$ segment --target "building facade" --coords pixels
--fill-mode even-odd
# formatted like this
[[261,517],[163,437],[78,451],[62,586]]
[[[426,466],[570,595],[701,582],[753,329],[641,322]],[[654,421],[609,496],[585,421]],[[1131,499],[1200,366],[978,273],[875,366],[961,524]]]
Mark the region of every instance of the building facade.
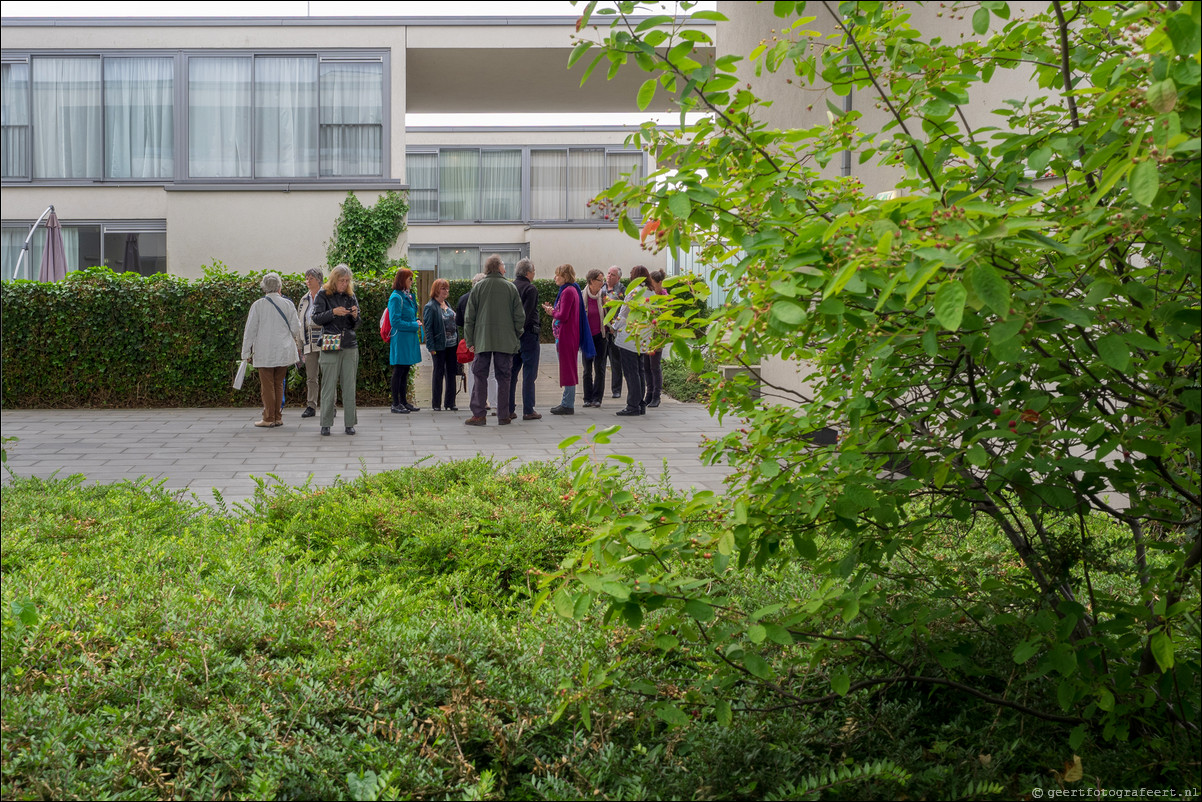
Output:
[[17,254],[30,226],[50,204],[56,208],[71,269],[100,265],[147,274],[162,272],[194,277],[215,260],[240,272],[269,269],[292,273],[324,264],[327,239],[348,191],[369,205],[386,190],[409,190],[409,229],[392,252],[434,276],[469,278],[493,251],[510,261],[528,255],[544,266],[570,262],[581,268],[640,263],[662,267],[666,257],[643,252],[591,198],[623,174],[645,175],[654,167],[646,154],[623,144],[631,129],[618,126],[410,127],[406,115],[423,113],[635,112],[637,74],[580,84],[583,64],[567,69],[575,18],[475,18],[4,19],[0,88],[2,104],[2,277],[36,277],[43,237],[34,235],[29,261],[16,271]]

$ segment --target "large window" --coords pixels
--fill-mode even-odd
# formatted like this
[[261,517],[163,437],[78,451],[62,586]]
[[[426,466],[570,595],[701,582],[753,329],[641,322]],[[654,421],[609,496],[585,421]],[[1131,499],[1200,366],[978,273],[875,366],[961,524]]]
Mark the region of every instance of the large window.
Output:
[[[410,222],[506,222],[510,221],[567,222],[603,219],[591,200],[624,175],[633,173],[639,179],[645,174],[643,153],[639,151],[608,150],[604,148],[544,148],[502,149],[442,148],[428,151],[416,150],[407,154],[407,181],[410,187]],[[523,210],[523,155],[528,156],[528,211]]]
[[[62,223],[61,233],[69,272],[94,266],[107,266],[118,272],[134,272],[143,275],[166,272],[166,231],[163,221],[135,221],[137,222]],[[27,258],[22,260],[19,273],[15,270],[22,246],[32,222],[21,224],[4,224],[0,231],[0,279],[38,279],[46,240],[46,229],[41,225],[31,238]]]
[[449,280],[470,279],[483,270],[484,263],[493,254],[500,255],[506,266],[506,278],[513,280],[516,262],[528,254],[528,246],[524,244],[498,244],[493,246],[485,245],[414,245],[409,247],[407,256],[409,263],[414,270],[434,272],[437,278],[445,278]]
[[410,221],[503,222],[522,220],[522,150],[518,149],[446,148],[436,152],[413,152],[407,156],[407,181],[410,186]]
[[[0,163],[5,181],[68,181],[222,179],[255,180],[385,176],[385,56],[336,53],[282,54],[179,51],[144,55],[133,52],[49,55],[6,53],[0,76],[3,91]],[[187,157],[176,159],[177,139]]]

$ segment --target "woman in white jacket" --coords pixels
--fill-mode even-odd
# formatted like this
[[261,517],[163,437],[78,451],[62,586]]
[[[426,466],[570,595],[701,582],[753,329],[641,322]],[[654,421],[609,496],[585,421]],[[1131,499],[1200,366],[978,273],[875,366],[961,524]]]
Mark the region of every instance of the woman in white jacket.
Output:
[[253,424],[260,428],[282,426],[282,402],[287,369],[297,361],[298,350],[302,344],[302,334],[295,307],[280,295],[282,283],[278,273],[267,273],[260,282],[265,296],[252,305],[245,329],[242,347],[242,359],[251,359],[259,374],[263,405],[261,419]]

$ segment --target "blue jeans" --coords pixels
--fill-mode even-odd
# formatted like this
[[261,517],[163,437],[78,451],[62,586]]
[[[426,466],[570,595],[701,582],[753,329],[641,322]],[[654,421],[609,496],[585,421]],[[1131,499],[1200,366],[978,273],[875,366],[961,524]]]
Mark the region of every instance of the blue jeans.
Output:
[[[520,350],[518,354],[513,355],[510,386],[508,396],[508,408],[510,416],[516,416],[516,392],[519,373],[522,373],[522,393],[523,415],[535,414],[535,388],[540,358],[539,333],[530,332],[522,335],[520,339]],[[498,406],[504,407],[499,402]]]
[[573,408],[576,392],[576,388],[575,384],[570,386],[564,386],[561,405],[566,408]]

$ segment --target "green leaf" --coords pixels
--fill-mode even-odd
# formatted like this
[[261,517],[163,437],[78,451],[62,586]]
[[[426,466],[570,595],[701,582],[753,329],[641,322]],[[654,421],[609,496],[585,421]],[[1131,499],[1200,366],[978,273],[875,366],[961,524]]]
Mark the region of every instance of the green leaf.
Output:
[[658,82],[658,78],[649,78],[641,86],[638,92],[636,101],[640,111],[645,111],[650,104],[654,97]]
[[723,726],[729,726],[732,720],[732,713],[729,701],[721,699],[715,703],[714,708],[715,718],[718,723]]
[[691,202],[689,196],[683,192],[676,192],[669,196],[668,205],[673,215],[683,220],[687,220],[691,214],[692,208]]
[[968,281],[972,288],[986,305],[1004,320],[1008,317],[1011,301],[1010,285],[993,266],[985,263],[980,263],[972,266],[968,272]]
[[1202,28],[1197,21],[1192,18],[1188,12],[1181,11],[1168,16],[1165,24],[1167,32],[1176,54],[1196,60],[1198,51],[1202,46]]
[[831,683],[832,689],[838,696],[846,696],[850,689],[851,680],[849,675],[845,672],[841,672],[831,677]]
[[953,280],[942,284],[936,292],[934,300],[934,310],[936,319],[943,328],[952,331],[958,330],[961,324],[967,296],[967,292],[964,286],[958,281]]
[[1146,92],[1146,100],[1149,106],[1157,112],[1163,114],[1173,110],[1177,104],[1178,95],[1176,86],[1172,79],[1166,79],[1152,84]]
[[1153,656],[1162,672],[1168,672],[1175,664],[1173,643],[1169,634],[1162,629],[1157,631],[1151,636],[1150,645]]
[[804,308],[799,304],[793,301],[787,300],[780,300],[772,304],[771,311],[771,317],[785,326],[793,327],[797,327],[804,321],[806,316]]
[[1159,190],[1159,173],[1157,161],[1149,158],[1138,163],[1134,168],[1129,179],[1129,188],[1136,201],[1145,206],[1152,206]]
[[766,661],[760,655],[750,652],[746,652],[743,659],[744,665],[750,673],[759,678],[767,680],[773,677],[774,673]]
[[669,703],[665,703],[656,709],[656,714],[658,718],[673,727],[681,727],[689,725],[693,720],[676,706]]
[[984,8],[978,8],[974,13],[972,19],[972,26],[975,33],[979,35],[984,35],[988,31],[990,16],[989,11]]
[[1013,659],[1016,664],[1021,664],[1026,662],[1036,655],[1040,650],[1042,642],[1033,640],[1021,642],[1014,647],[1013,654]]
[[1099,339],[1097,343],[1098,355],[1106,365],[1118,371],[1126,371],[1130,362],[1130,349],[1124,337],[1120,334],[1110,334]]
[[685,612],[691,617],[698,621],[705,622],[712,620],[714,617],[714,613],[713,609],[710,605],[695,599],[689,599],[684,606]]

